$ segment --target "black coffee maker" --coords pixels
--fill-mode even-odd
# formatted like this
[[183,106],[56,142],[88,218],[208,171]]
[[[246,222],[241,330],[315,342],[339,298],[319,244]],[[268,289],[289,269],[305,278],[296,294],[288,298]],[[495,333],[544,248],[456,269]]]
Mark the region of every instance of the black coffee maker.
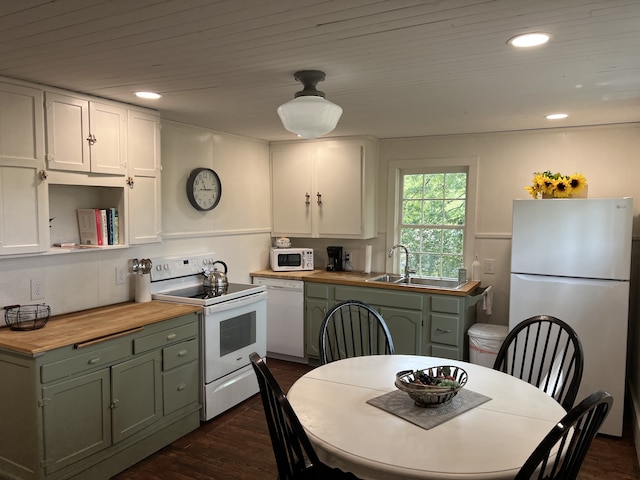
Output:
[[327,271],[343,271],[343,247],[339,246],[328,246],[327,249],[328,258]]

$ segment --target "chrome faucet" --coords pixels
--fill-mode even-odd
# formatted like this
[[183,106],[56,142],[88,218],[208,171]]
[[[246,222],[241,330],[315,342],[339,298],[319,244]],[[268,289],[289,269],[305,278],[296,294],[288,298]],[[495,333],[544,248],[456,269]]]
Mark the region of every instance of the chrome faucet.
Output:
[[400,248],[404,250],[405,256],[405,261],[404,276],[408,279],[411,273],[415,273],[415,270],[411,270],[409,267],[409,252],[406,246],[405,246],[401,244],[395,244],[389,251],[387,256],[392,257],[393,254],[395,249]]

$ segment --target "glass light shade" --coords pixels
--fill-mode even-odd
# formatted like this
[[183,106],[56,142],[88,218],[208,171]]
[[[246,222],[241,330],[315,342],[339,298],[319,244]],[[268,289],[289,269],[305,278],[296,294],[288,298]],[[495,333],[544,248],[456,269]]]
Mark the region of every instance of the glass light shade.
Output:
[[277,111],[285,129],[306,139],[313,139],[321,136],[334,130],[343,112],[342,108],[320,96],[307,95],[305,96],[300,96],[278,107]]

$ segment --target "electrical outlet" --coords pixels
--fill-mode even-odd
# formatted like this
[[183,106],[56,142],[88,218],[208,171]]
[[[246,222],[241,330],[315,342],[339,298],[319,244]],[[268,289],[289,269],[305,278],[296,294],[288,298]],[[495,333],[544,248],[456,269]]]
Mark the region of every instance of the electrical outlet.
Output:
[[350,251],[346,251],[344,254],[344,259],[345,263],[350,262],[351,260],[351,253]]
[[126,268],[122,267],[116,267],[116,285],[120,285],[128,283],[127,282],[127,273]]
[[44,299],[45,297],[44,280],[40,278],[31,279],[31,300],[37,300]]
[[495,274],[495,259],[485,259],[484,264],[484,273],[487,274]]

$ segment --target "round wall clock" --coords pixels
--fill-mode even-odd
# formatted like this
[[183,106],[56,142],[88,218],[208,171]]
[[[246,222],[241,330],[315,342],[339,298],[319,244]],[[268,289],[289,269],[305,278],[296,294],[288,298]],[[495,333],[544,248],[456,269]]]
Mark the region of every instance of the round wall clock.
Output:
[[211,210],[216,207],[220,200],[222,191],[221,182],[216,172],[208,168],[196,168],[190,173],[186,187],[188,200],[194,208],[201,211],[206,211]]

